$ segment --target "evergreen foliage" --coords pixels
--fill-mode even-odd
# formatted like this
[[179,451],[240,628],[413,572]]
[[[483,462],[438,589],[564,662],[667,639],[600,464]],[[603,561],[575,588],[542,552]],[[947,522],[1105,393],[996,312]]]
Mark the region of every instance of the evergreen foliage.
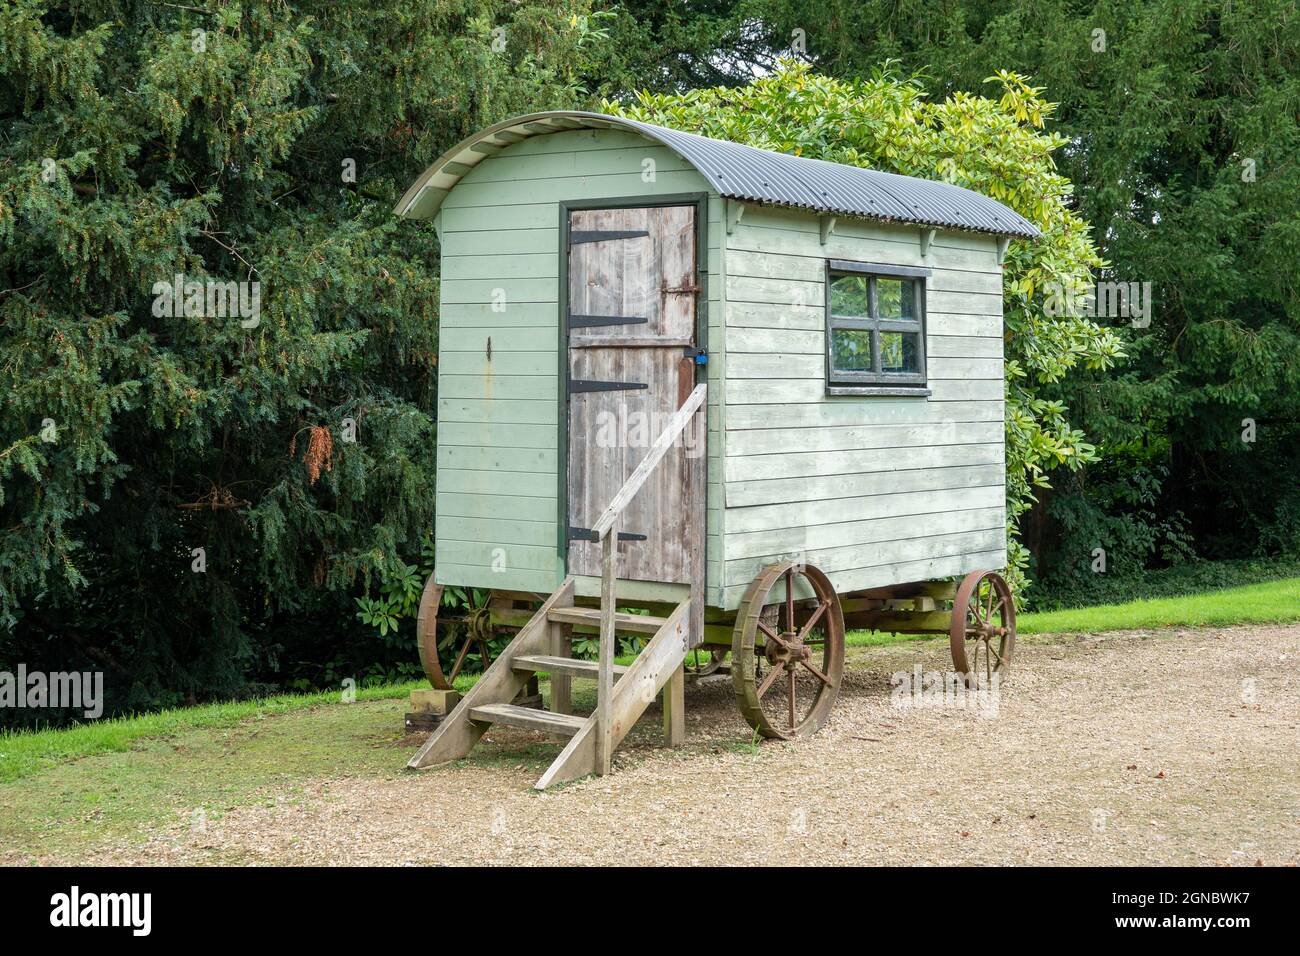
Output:
[[[356,621],[354,597],[417,556],[434,514],[437,251],[433,229],[394,219],[392,202],[438,153],[482,125],[518,111],[575,105],[588,85],[585,51],[600,36],[583,3],[428,2],[239,4],[63,3],[23,0],[0,8],[0,402],[0,666],[23,660],[33,669],[105,668],[112,710],[239,695],[263,682],[290,685],[415,672],[409,633],[379,635]],[[175,314],[182,304],[160,303],[156,283],[259,283],[260,315]]]

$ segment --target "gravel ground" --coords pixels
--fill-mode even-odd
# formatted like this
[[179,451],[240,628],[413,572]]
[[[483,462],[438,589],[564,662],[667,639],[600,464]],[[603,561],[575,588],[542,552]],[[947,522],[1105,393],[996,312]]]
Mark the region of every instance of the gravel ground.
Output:
[[[915,667],[947,670],[946,641],[851,650],[843,688],[828,726],[808,741],[751,745],[726,681],[688,687],[688,746],[672,752],[658,747],[649,715],[617,756],[615,773],[540,794],[530,788],[540,769],[534,733],[495,729],[470,761],[428,772],[314,781],[228,813],[197,834],[182,823],[128,846],[102,848],[83,862],[318,864],[1089,864],[1294,865],[1300,858],[1300,703],[1295,674],[1300,660],[1300,626],[1236,628],[1022,639],[1015,674],[1002,692],[995,718],[977,709],[899,707],[891,697],[889,676]],[[419,743],[414,736],[393,749],[395,766]]]

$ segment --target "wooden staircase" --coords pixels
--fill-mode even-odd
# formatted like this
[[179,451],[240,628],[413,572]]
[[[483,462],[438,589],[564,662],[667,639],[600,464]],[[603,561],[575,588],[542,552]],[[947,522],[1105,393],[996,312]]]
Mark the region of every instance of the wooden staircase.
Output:
[[[671,747],[684,738],[683,663],[688,648],[703,638],[703,581],[693,581],[691,597],[677,605],[667,617],[653,617],[617,612],[617,530],[621,513],[704,402],[706,385],[701,384],[691,393],[592,529],[602,546],[601,605],[597,608],[576,607],[574,578],[568,577],[549,597],[407,764],[417,770],[466,756],[490,726],[497,723],[537,730],[569,738],[568,743],[535,785],[538,790],[594,773],[609,773],[613,751],[660,692],[664,692],[664,736]],[[535,673],[550,674],[552,703],[551,711],[521,707],[511,703]],[[576,624],[600,627],[599,661],[574,660],[570,655],[571,626]],[[597,679],[597,710],[587,718],[570,714],[570,684],[574,677]],[[653,635],[630,666],[614,665],[617,631]]]
[[[654,634],[630,666],[610,665],[611,692],[603,698],[608,701],[608,721],[602,725],[602,707],[588,717],[569,714],[569,684],[574,677],[601,679],[601,662],[572,659],[568,654],[569,624],[599,624],[604,609],[577,608],[573,604],[574,579],[569,578],[555,591],[408,763],[412,768],[422,768],[466,756],[491,724],[504,724],[570,738],[568,744],[534,786],[539,789],[594,773],[608,773],[611,753],[666,684],[665,726],[669,744],[680,743],[682,666],[688,646],[690,600],[684,601],[665,619],[626,614],[616,615],[616,629]],[[541,710],[510,704],[532,675],[542,671],[551,676],[552,710]]]

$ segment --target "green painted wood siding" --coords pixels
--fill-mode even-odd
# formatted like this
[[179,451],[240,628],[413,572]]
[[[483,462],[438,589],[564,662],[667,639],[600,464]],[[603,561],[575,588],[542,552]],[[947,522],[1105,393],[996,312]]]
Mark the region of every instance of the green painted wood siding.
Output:
[[[560,349],[558,320],[560,259],[559,202],[708,192],[707,182],[671,151],[622,131],[583,130],[530,138],[493,155],[474,168],[449,194],[439,214],[443,258],[440,308],[436,557],[437,581],[465,586],[550,591],[564,574],[557,548],[558,506]],[[723,341],[721,203],[715,196],[708,203],[708,311],[711,343]],[[722,596],[722,457],[710,462],[708,576],[713,604]],[[721,357],[710,362],[710,442],[721,433]],[[647,181],[645,160],[653,161],[653,179]],[[500,289],[505,303],[493,305]]]
[[[818,217],[791,211],[748,207],[725,245],[725,421],[721,443],[724,490],[723,606],[736,607],[748,582],[765,563],[796,554],[827,571],[839,591],[941,577],[1005,565],[1002,279],[994,238],[941,231],[923,259],[918,228],[840,220],[826,245],[821,244]],[[927,345],[928,399],[826,395],[824,277],[827,258],[932,268],[927,285]]]

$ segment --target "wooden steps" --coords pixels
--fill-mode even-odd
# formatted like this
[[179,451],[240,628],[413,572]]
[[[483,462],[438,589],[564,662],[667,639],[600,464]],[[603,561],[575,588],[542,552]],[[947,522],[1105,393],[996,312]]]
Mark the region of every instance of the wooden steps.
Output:
[[[599,675],[599,664],[595,661],[575,659],[566,657],[542,655],[520,655],[513,659],[512,665],[515,670],[530,673],[541,671],[555,675],[594,679]],[[629,670],[627,666],[613,665],[613,671],[616,678]]]
[[[608,757],[662,690],[665,708],[665,738],[673,745],[679,743],[684,732],[681,691],[684,681],[683,663],[687,648],[691,599],[682,603],[666,618],[627,614],[614,615],[616,627],[653,635],[630,666],[608,664],[607,678],[618,678],[609,688],[603,725],[598,695],[598,711],[588,717],[568,715],[568,682],[575,677],[599,679],[600,664],[566,657],[571,626],[576,623],[600,625],[600,610],[574,607],[574,579],[566,578],[425,742],[407,764],[415,770],[465,757],[492,724],[503,724],[566,737],[568,743],[534,786],[539,789],[595,773],[608,772]],[[551,674],[552,702],[558,712],[522,707],[512,702],[538,670]]]
[[495,703],[472,707],[469,711],[469,720],[489,723],[497,723],[569,737],[576,735],[589,720],[585,717],[560,714],[511,704]]
[[[601,612],[600,608],[558,607],[552,609],[548,616],[550,621],[563,624],[586,625],[598,631],[601,623]],[[614,613],[615,631],[655,634],[665,624],[667,619],[653,616],[624,613]]]

